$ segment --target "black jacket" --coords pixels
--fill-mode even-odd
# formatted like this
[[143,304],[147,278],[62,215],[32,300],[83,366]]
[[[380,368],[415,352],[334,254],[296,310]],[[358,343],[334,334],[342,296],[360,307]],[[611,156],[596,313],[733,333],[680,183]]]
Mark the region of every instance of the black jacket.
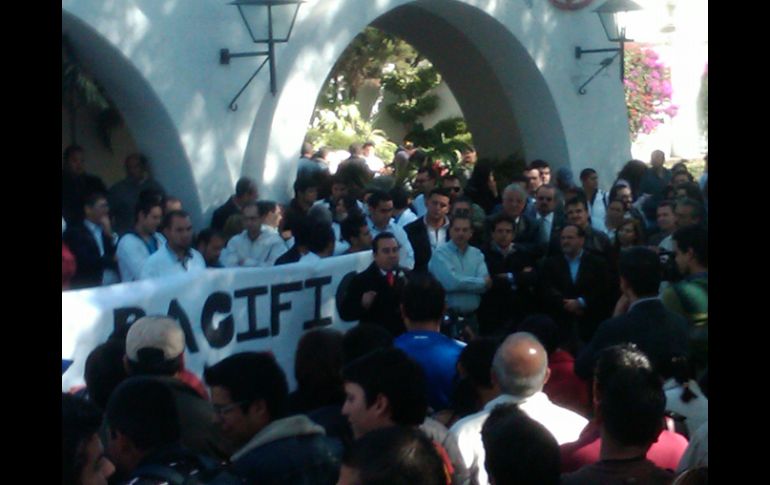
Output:
[[234,195],[227,200],[228,201],[213,212],[211,224],[211,228],[220,231],[224,229],[225,224],[230,216],[241,213],[240,208],[234,203]]
[[602,322],[596,331],[594,337],[580,353],[575,365],[576,374],[586,379],[590,379],[598,356],[602,350],[610,346],[627,342],[636,344],[648,357],[655,368],[659,368],[661,364],[678,355],[688,355],[688,324],[684,317],[665,308],[660,300],[650,300],[638,303],[626,313]]
[[[492,279],[492,286],[481,298],[481,303],[477,312],[482,335],[495,334],[505,330],[507,326],[522,319],[534,310],[533,303],[535,299],[534,290],[536,279],[534,268],[536,261],[534,255],[526,251],[517,249],[505,256],[490,244],[482,247],[489,274]],[[514,277],[514,285],[507,279],[500,278],[496,275],[511,273]],[[526,272],[522,271],[529,266],[533,271]]]
[[81,288],[97,286],[101,285],[103,276],[104,270],[111,269],[117,272],[118,268],[115,258],[116,248],[112,240],[102,232],[102,241],[104,249],[104,255],[100,256],[97,243],[93,235],[82,221],[66,229],[63,238],[75,257],[77,266],[76,272],[71,281],[71,288]]
[[[573,321],[577,322],[578,336],[584,341],[589,341],[599,323],[610,315],[611,304],[608,281],[609,277],[608,266],[604,259],[584,250],[575,283],[573,283],[566,258],[561,254],[549,257],[544,260],[538,276],[540,300],[544,310],[563,325]],[[582,316],[576,316],[563,309],[563,299],[576,299],[580,297],[585,300],[586,305]]]
[[432,250],[424,218],[422,217],[404,226],[404,230],[406,233],[414,251],[414,256],[415,260],[414,271],[424,273],[428,271],[428,264],[432,254]]
[[[347,321],[360,320],[364,322],[382,325],[396,337],[406,330],[400,312],[401,293],[406,282],[406,270],[401,268],[397,271],[395,285],[390,288],[385,277],[374,261],[368,268],[354,277],[347,288],[338,309],[341,318]],[[369,309],[362,308],[361,301],[363,294],[369,291],[376,291],[377,295]]]

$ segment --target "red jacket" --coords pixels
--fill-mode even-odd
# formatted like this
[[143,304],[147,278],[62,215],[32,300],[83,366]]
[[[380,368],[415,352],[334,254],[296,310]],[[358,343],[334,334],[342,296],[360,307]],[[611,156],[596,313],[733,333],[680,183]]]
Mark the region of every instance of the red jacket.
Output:
[[558,349],[549,356],[550,377],[542,391],[556,404],[576,412],[585,417],[590,417],[591,404],[589,398],[589,384],[577,376],[574,371],[575,359],[566,351]]

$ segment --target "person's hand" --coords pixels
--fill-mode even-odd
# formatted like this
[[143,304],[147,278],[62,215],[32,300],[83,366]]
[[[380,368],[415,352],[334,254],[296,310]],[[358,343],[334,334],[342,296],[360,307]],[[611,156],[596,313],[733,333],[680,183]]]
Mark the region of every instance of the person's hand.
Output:
[[111,221],[109,215],[105,215],[100,219],[99,223],[102,228],[104,232],[107,236],[111,237],[112,233],[111,225]]
[[491,287],[492,285],[492,280],[489,276],[485,276],[485,286],[487,289]]
[[286,241],[292,238],[292,231],[290,230],[285,230],[280,233],[280,234],[283,240]]
[[582,315],[584,312],[582,307],[577,299],[565,299],[563,302],[565,311],[578,315]]
[[495,275],[495,278],[503,279],[507,280],[508,278],[508,273],[500,273]]
[[373,302],[377,295],[377,291],[368,291],[362,295],[361,303],[362,305],[365,309],[369,309],[373,303]]
[[528,273],[533,271],[533,268],[530,266],[528,266],[522,269],[523,272],[527,272]]
[[617,302],[613,313],[613,317],[616,316],[621,315],[627,312],[630,305],[630,302],[627,296],[624,294],[620,296]]

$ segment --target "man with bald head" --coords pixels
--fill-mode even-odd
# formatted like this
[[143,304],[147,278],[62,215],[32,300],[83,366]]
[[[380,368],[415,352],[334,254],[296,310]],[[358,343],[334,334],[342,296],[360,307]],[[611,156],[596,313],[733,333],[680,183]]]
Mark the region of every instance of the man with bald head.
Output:
[[526,332],[518,332],[507,337],[496,352],[492,366],[491,374],[492,382],[500,388],[502,394],[487,403],[481,411],[461,419],[449,431],[456,436],[461,453],[471,475],[471,483],[483,485],[489,483],[486,471],[484,467],[485,455],[481,434],[482,426],[493,409],[499,404],[514,403],[531,418],[544,426],[554,437],[560,445],[577,440],[587,422],[585,418],[565,408],[556,405],[541,391],[550,376],[547,354],[543,346],[534,335]]

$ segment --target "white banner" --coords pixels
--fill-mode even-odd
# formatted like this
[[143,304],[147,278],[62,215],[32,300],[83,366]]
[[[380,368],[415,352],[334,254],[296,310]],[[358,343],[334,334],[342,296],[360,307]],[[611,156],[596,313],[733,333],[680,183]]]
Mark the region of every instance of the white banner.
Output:
[[306,329],[328,326],[344,332],[355,323],[342,321],[337,310],[336,300],[339,285],[347,275],[362,271],[372,262],[372,253],[367,251],[344,256],[326,258],[315,264],[298,263],[268,268],[211,269],[192,275],[184,274],[90,289],[62,292],[62,359],[74,361],[62,376],[62,391],[84,384],[84,368],[87,355],[118,327],[129,324],[144,315],[169,314],[179,319],[186,336],[187,344],[185,356],[186,368],[201,376],[205,366],[210,366],[232,354],[245,351],[271,351],[286,373],[290,388],[294,388],[294,354],[298,340]]

